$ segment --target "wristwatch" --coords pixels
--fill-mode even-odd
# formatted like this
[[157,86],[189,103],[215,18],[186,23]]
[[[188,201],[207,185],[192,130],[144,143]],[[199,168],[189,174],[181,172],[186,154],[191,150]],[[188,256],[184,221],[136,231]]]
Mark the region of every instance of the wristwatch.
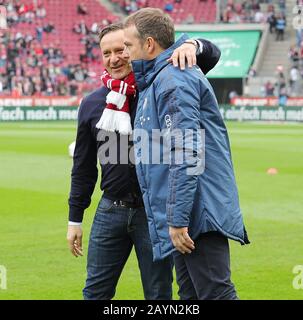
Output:
[[188,39],[184,41],[186,42],[184,43],[189,43],[194,45],[196,48],[197,49],[198,49],[198,45],[196,41],[192,39]]
[[188,39],[184,41],[186,42],[185,43],[193,44],[196,48],[196,53],[197,55],[202,53],[203,49],[203,45],[200,41],[192,39]]

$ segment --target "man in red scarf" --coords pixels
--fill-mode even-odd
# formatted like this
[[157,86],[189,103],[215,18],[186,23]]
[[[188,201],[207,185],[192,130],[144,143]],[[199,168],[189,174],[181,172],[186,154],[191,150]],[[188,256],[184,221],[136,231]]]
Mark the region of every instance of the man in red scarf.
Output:
[[[67,237],[70,250],[75,257],[82,256],[82,230],[81,225],[83,218],[84,210],[89,207],[93,191],[98,177],[97,160],[97,154],[102,167],[101,188],[103,194],[97,209],[90,235],[87,265],[87,278],[83,294],[85,299],[110,299],[114,297],[117,283],[133,246],[137,256],[145,299],[155,300],[160,299],[172,300],[172,261],[170,257],[159,262],[154,262],[147,221],[134,164],[130,161],[122,162],[123,153],[129,155],[132,145],[128,138],[132,130],[137,106],[138,96],[129,58],[124,49],[124,34],[122,24],[115,24],[105,27],[100,34],[100,44],[103,61],[106,71],[102,76],[104,86],[84,98],[79,109],[78,127],[71,183],[71,190],[69,200],[69,221]],[[175,65],[185,69],[185,59],[189,67],[196,63],[196,53],[198,64],[205,74],[212,69],[219,60],[220,52],[216,46],[205,40],[189,41],[176,49],[170,61]],[[104,161],[108,155],[113,153],[117,156],[116,163]],[[114,135],[113,143],[105,138]]]

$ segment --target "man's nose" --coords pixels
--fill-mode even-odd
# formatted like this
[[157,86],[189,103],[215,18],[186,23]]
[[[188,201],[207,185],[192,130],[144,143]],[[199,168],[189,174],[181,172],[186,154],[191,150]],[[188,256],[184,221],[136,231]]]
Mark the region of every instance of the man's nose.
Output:
[[119,56],[117,55],[112,55],[111,58],[111,63],[115,64],[119,62]]

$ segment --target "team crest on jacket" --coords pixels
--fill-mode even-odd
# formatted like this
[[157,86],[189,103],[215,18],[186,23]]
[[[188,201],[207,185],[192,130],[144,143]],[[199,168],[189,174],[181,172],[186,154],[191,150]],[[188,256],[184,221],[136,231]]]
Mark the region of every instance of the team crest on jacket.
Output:
[[166,116],[165,114],[165,122],[167,129],[170,129],[172,125],[172,123],[171,116],[167,114]]

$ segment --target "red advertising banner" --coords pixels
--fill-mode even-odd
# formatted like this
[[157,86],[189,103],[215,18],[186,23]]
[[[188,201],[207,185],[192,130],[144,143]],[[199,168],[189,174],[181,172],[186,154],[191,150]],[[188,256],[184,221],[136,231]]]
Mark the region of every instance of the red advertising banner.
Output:
[[44,107],[58,107],[56,106],[65,107],[72,107],[79,106],[82,99],[82,97],[74,96],[69,96],[47,97],[42,96],[40,97],[23,97],[13,98],[10,96],[0,96],[0,107],[37,107],[35,106]]
[[[255,107],[262,106],[270,106],[272,107],[279,106],[279,99],[276,97],[236,97],[231,100],[231,105],[238,106],[257,106]],[[302,107],[303,105],[303,97],[289,97],[291,98],[287,98],[285,106],[298,107]]]

